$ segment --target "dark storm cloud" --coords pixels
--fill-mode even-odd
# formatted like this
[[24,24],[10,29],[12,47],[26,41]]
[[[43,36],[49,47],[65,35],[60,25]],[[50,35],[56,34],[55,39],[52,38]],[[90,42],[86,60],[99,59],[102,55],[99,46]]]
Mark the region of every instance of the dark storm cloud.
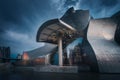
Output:
[[110,16],[116,12],[120,10],[120,0],[0,0],[0,46],[9,46],[12,48],[13,52],[17,52],[15,53],[25,50],[33,49],[40,46],[44,44],[37,44],[35,40],[37,31],[40,25],[47,20],[61,17],[67,9],[73,6],[76,9],[89,9],[92,16],[96,18],[106,17]]
[[0,0],[0,46],[9,46],[11,47],[13,51],[12,51],[13,53],[22,52],[24,50],[35,49],[33,48],[39,47],[44,44],[37,44],[35,40],[36,38],[36,36],[37,30],[42,23],[48,19],[54,18],[56,13],[54,12],[50,4],[50,1],[40,0]]
[[60,9],[62,13],[63,11],[63,14],[66,10],[67,9],[72,6],[77,9],[84,9],[87,10],[85,9],[89,10],[91,15],[95,18],[97,18],[108,17],[112,15],[118,11],[120,10],[120,5],[119,7],[120,3],[120,0],[58,0],[58,4],[61,3],[61,5],[57,6],[59,11]]
[[74,6],[80,1],[78,0],[66,0],[64,4],[64,7],[73,6]]
[[105,7],[112,7],[118,4],[120,2],[117,0],[101,0],[100,5],[104,6]]
[[86,0],[81,0],[80,4],[80,8],[83,9],[89,9],[91,13],[92,16],[96,18],[104,17],[108,17],[112,15],[118,11],[120,10],[120,6],[118,5],[120,5],[120,1],[118,0],[88,0],[90,1]]
[[[46,10],[48,10],[50,8],[48,3],[43,0],[41,2],[38,0],[33,0],[35,1],[31,0],[11,0],[13,1],[9,0],[2,0],[0,1],[0,5],[1,19],[2,19],[1,22],[2,20],[1,25],[2,23],[4,27],[3,28],[7,29],[5,28],[15,29],[17,30],[19,26],[19,30],[26,30],[22,27],[20,26],[23,26],[29,30],[31,30],[31,26],[29,26],[27,25],[32,23],[33,25],[36,21],[36,18],[43,18],[43,17],[39,15],[44,15],[42,14],[46,15]],[[3,24],[13,24],[17,26],[15,26],[9,27]],[[45,5],[46,3],[47,7],[42,6]],[[43,3],[45,4],[40,4]]]

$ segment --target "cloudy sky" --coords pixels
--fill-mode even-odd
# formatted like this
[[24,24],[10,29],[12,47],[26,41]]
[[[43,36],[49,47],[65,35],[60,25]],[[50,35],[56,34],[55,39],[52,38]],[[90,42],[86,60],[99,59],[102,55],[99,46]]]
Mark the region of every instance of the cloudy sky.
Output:
[[37,43],[36,41],[36,37],[37,31],[41,24],[50,19],[56,18],[60,18],[64,13],[67,9],[73,6],[76,9],[89,9],[90,11],[91,16],[92,16],[95,18],[109,17],[115,13],[120,10],[120,0],[0,0],[0,46],[10,46],[11,48],[11,52],[14,53],[22,53],[23,51],[27,51],[45,45],[42,43]]

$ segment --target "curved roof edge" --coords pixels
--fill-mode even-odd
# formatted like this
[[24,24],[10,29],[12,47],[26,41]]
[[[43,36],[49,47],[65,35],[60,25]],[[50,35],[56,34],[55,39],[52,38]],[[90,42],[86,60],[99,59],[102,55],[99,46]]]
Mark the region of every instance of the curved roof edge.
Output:
[[89,17],[91,17],[89,11],[90,10],[80,10],[82,9],[74,10],[74,8],[72,7],[68,9],[65,13],[60,19],[66,23],[70,25],[74,28],[78,30],[84,30],[87,26],[88,25],[91,18]]
[[39,42],[40,42],[39,39],[39,35],[43,29],[49,25],[50,25],[54,23],[58,23],[59,21],[59,19],[51,19],[53,20],[49,20],[42,24],[39,28],[37,32],[36,41]]
[[39,41],[40,33],[41,35],[42,30],[49,26],[49,25],[56,24],[60,23],[62,27],[63,26],[64,26],[70,30],[75,31],[77,30],[75,29],[74,28],[63,21],[59,19],[51,19],[53,20],[49,20],[42,24],[38,30],[37,34],[36,39],[37,42],[41,42],[43,41]]

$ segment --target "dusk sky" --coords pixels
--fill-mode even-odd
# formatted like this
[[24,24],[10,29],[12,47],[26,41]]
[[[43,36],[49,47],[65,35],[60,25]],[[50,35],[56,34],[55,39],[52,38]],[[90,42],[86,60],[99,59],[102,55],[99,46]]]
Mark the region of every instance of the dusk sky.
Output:
[[76,9],[89,9],[91,16],[95,17],[93,18],[98,18],[109,17],[120,10],[120,0],[0,0],[0,46],[10,46],[11,48],[11,52],[14,53],[21,53],[24,51],[26,51],[34,49],[44,45],[44,43],[37,43],[36,40],[36,36],[38,29],[42,23],[43,24],[46,21],[51,19],[58,18],[62,17],[65,12],[68,8],[73,7]]

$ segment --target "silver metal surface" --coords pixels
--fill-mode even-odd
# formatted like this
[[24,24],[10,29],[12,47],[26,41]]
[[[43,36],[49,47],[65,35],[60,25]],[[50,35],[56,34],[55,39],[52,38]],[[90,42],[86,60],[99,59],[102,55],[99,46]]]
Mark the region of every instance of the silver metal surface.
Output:
[[61,19],[62,20],[66,23],[70,25],[77,30],[80,31],[84,30],[87,26],[90,20],[89,10],[74,10],[74,8],[69,8],[71,9],[68,9]]
[[63,33],[61,34],[67,33],[71,34],[76,31],[73,27],[67,24],[61,20],[59,19],[52,19],[54,20],[50,20],[46,22],[42,25],[41,26],[38,31],[37,36],[37,40],[38,42],[42,41],[40,42],[45,42],[50,43],[57,44],[58,40],[58,36],[59,38],[58,33]]
[[31,58],[29,59],[32,59],[36,58],[40,56],[44,56],[51,53],[56,47],[57,49],[57,45],[54,45],[52,44],[47,43],[42,47],[29,51],[27,51],[25,52],[29,54],[27,55]]
[[109,18],[105,18],[101,19],[91,20],[89,26],[87,36],[88,40],[92,47],[95,53],[97,60],[99,68],[100,73],[101,72],[114,73],[120,73],[120,47],[114,40],[114,36],[116,28],[116,23]]

